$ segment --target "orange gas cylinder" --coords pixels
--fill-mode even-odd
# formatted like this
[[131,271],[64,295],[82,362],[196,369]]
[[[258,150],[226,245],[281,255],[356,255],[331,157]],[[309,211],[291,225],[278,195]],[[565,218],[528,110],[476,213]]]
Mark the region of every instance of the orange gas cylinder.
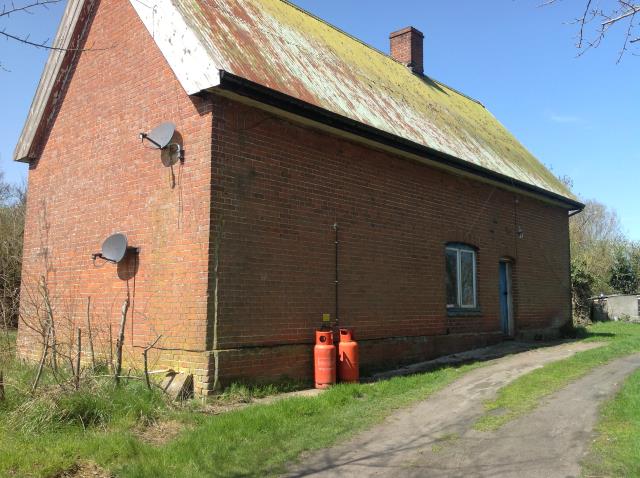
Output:
[[338,347],[338,377],[340,382],[353,383],[359,382],[359,359],[358,344],[353,339],[353,331],[350,329],[340,329],[339,333],[340,339]]
[[319,389],[325,389],[336,383],[336,348],[333,344],[333,335],[332,331],[316,330],[316,344],[314,348],[314,365],[315,387]]

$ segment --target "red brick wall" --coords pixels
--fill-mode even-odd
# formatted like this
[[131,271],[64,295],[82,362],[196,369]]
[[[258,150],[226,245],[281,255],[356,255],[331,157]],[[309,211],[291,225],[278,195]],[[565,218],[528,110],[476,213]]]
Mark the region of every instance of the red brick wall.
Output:
[[[81,53],[40,159],[31,166],[25,239],[23,313],[33,312],[35,283],[42,274],[47,278],[61,335],[85,324],[86,298],[91,297],[91,315],[102,346],[110,326],[115,337],[127,288],[133,300],[128,321],[125,358],[132,364],[140,360],[141,348],[162,333],[162,347],[174,349],[153,357],[153,367],[167,366],[195,372],[197,389],[211,389],[216,376],[224,383],[240,379],[268,379],[283,376],[310,378],[313,332],[324,314],[334,312],[334,222],[340,230],[340,323],[355,327],[365,368],[422,359],[499,340],[498,265],[500,257],[514,258],[515,320],[519,332],[558,326],[569,316],[567,214],[560,208],[353,143],[216,96],[188,98],[128,2],[101,0],[85,43],[105,50]],[[448,318],[445,310],[444,245],[451,240],[478,246],[478,287],[481,316]],[[175,121],[184,140],[186,162],[174,166],[175,187],[169,169],[161,164],[158,152],[140,144],[137,134],[167,120]],[[126,270],[136,263],[94,268],[89,257],[100,248],[102,240],[113,232],[124,232],[141,251],[135,280]],[[21,355],[35,357],[41,349],[30,330],[23,326],[19,338]],[[523,230],[523,239],[517,239],[517,226]]]
[[[116,337],[120,316],[120,308],[129,288],[132,300],[127,326],[125,359],[132,363],[140,360],[141,350],[132,346],[144,346],[161,333],[163,347],[196,350],[206,350],[210,192],[211,110],[209,101],[187,96],[128,1],[101,0],[84,44],[90,47],[107,49],[82,53],[71,75],[71,80],[41,156],[30,168],[24,260],[23,312],[30,309],[34,284],[41,275],[47,276],[60,333],[85,324],[86,299],[90,296],[97,346],[105,345],[109,324]],[[172,188],[171,169],[162,165],[159,152],[141,144],[137,133],[147,131],[163,121],[174,121],[184,139],[186,162],[173,167],[176,185]],[[115,232],[127,233],[131,245],[141,247],[137,274],[125,281],[126,267],[107,264],[100,268],[92,267],[91,254],[98,251],[104,238]],[[196,371],[201,375],[198,386],[206,381],[206,354],[168,351],[153,357],[152,367],[169,366]],[[22,326],[19,333],[20,351],[24,356],[40,354],[29,328]]]
[[[388,361],[418,360],[475,343],[480,346],[487,338],[435,340],[422,339],[450,334],[479,333],[500,336],[498,277],[499,259],[513,258],[515,323],[518,332],[560,326],[569,316],[569,263],[567,211],[543,202],[384,153],[299,125],[220,97],[214,104],[213,203],[216,228],[221,231],[218,335],[220,349],[232,349],[236,362],[241,360],[241,348],[289,344],[310,344],[323,313],[334,313],[334,221],[340,225],[340,323],[355,327],[357,337],[363,344],[363,363],[373,366]],[[465,242],[478,247],[478,289],[481,316],[451,318],[446,315],[444,246],[448,241]],[[231,365],[233,378],[248,376],[263,374],[265,368],[277,376],[282,358],[267,359],[265,351],[256,363],[256,350],[248,348],[245,366]],[[389,337],[399,337],[400,346],[374,345]],[[518,240],[517,227],[524,235]]]

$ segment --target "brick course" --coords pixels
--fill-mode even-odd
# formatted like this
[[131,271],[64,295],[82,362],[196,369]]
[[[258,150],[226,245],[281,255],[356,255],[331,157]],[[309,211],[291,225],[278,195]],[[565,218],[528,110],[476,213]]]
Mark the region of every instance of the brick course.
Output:
[[[340,227],[340,324],[354,327],[362,348],[362,364],[368,370],[420,360],[500,340],[498,281],[499,259],[513,258],[515,326],[519,333],[558,328],[569,316],[569,259],[567,210],[472,179],[465,178],[305,126],[223,96],[188,97],[127,1],[101,0],[88,33],[86,45],[114,45],[103,51],[81,53],[41,155],[30,167],[24,264],[23,310],[29,310],[29,295],[41,274],[47,276],[57,314],[67,316],[71,324],[83,326],[85,298],[92,297],[92,315],[98,329],[111,328],[116,336],[120,306],[128,291],[133,299],[124,354],[131,364],[139,363],[141,348],[162,333],[164,352],[154,354],[153,365],[194,372],[199,393],[236,380],[271,380],[285,376],[310,380],[313,333],[324,313],[334,314],[334,222]],[[478,293],[481,315],[469,317],[446,316],[444,246],[453,240],[478,247]],[[184,141],[186,161],[173,167],[175,186],[157,151],[141,145],[136,135],[166,120],[175,121]],[[142,248],[138,262],[94,268],[89,257],[112,232],[125,232],[131,244]],[[19,337],[21,355],[36,357],[41,349],[32,332],[21,326]]]
[[[515,325],[519,333],[558,327],[569,317],[568,221],[566,210],[474,180],[463,178],[293,123],[226,98],[214,97],[213,208],[217,233],[221,236],[218,332],[220,349],[232,349],[238,362],[239,350],[273,346],[310,344],[323,313],[334,313],[334,222],[340,226],[340,323],[354,327],[363,346],[362,362],[365,367],[428,358],[473,345],[482,345],[500,338],[498,279],[499,259],[513,259]],[[481,315],[471,317],[448,317],[445,310],[444,249],[446,242],[464,242],[478,247],[478,292]],[[220,377],[243,378],[236,365],[231,372],[220,369]],[[268,373],[245,365],[245,379]],[[268,367],[276,375],[281,366],[275,357]]]
[[[127,330],[125,360],[135,363],[142,357],[140,347],[150,343],[158,333],[166,337],[162,342],[164,347],[197,350],[206,350],[209,228],[211,173],[211,101],[187,96],[129,3],[118,0],[104,0],[99,3],[84,44],[106,50],[82,52],[70,75],[71,79],[39,158],[30,168],[24,255],[23,311],[29,306],[29,298],[40,276],[47,275],[58,322],[84,327],[86,298],[91,297],[96,339],[102,346],[109,336],[106,327],[111,326],[113,338],[117,335],[121,305],[129,289],[132,301]],[[186,154],[185,165],[174,165],[175,187],[171,186],[171,170],[162,165],[159,152],[141,144],[137,134],[167,120],[174,121],[183,137]],[[135,277],[126,271],[137,264],[104,265],[95,269],[91,263],[91,254],[99,251],[103,240],[114,231],[127,233],[130,245],[142,247]],[[194,370],[205,367],[209,357],[200,353],[171,351],[153,357],[152,366]],[[36,356],[41,352],[28,328],[22,326],[19,333],[20,353],[25,356]]]

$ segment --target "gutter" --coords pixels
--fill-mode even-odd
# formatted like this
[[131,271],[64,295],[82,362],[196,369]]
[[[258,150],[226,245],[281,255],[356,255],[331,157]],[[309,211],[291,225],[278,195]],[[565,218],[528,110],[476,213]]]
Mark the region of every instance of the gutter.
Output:
[[573,210],[569,212],[568,217],[571,217],[578,214],[579,213],[583,211],[585,206],[583,205],[581,208]]
[[219,70],[220,82],[217,88],[237,94],[301,117],[368,139],[407,153],[419,156],[442,165],[468,174],[522,190],[532,194],[546,198],[561,204],[575,214],[583,210],[585,206],[580,202],[488,169],[468,162],[454,156],[414,142],[386,132],[332,112],[235,75],[224,70]]

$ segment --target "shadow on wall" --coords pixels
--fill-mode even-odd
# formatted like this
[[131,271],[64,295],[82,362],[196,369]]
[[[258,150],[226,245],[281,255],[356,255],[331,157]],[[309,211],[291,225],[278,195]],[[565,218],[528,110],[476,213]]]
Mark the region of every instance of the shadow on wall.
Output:
[[128,281],[134,278],[138,271],[139,266],[139,262],[138,253],[127,253],[125,257],[117,265],[117,274],[119,278],[124,281]]

